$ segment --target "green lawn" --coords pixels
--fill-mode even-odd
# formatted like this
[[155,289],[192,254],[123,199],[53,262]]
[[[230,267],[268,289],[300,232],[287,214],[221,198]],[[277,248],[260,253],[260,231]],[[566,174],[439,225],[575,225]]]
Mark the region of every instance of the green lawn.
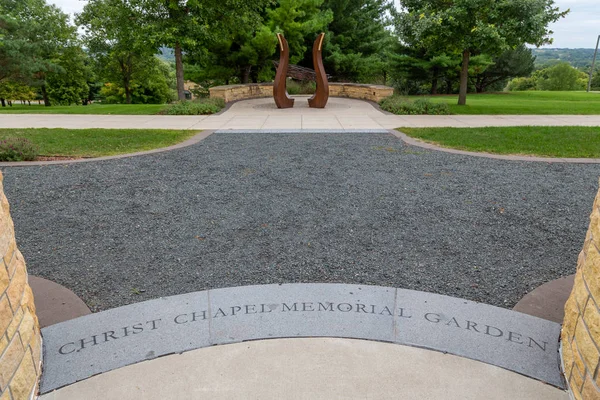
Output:
[[474,128],[399,128],[398,130],[405,133],[409,136],[445,147],[471,151],[499,154],[530,155],[553,157],[582,158],[600,158],[600,127],[496,127]]
[[74,106],[56,106],[46,107],[33,102],[31,106],[27,105],[15,104],[11,107],[0,107],[0,114],[4,113],[9,114],[104,114],[127,115],[153,115],[158,113],[166,106],[159,104],[134,104],[130,105],[124,104],[112,104],[110,105],[96,104],[85,106],[78,105]]
[[0,129],[0,139],[5,139],[11,137],[26,138],[39,147],[39,156],[61,156],[84,157],[95,157],[131,153],[165,147],[179,143],[195,135],[198,131],[182,130],[146,130],[104,129]]
[[[506,92],[494,94],[468,94],[466,106],[457,106],[458,95],[444,96],[424,96],[435,102],[443,102],[448,103],[453,114],[536,114],[541,115],[546,114],[600,114],[600,93],[572,92],[529,91],[525,92]],[[411,96],[410,98],[415,99],[423,96]]]

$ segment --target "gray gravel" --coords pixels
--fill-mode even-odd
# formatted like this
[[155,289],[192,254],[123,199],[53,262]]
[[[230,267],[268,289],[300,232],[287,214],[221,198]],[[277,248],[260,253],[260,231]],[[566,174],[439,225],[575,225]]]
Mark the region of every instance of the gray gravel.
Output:
[[101,162],[42,167],[4,168],[6,194],[11,204],[18,242],[31,273],[66,285],[97,311],[161,296],[229,286],[291,282],[337,282],[384,285],[435,292],[510,308],[527,292],[545,282],[574,273],[600,174],[600,165],[588,165],[511,162],[448,154],[407,146],[390,134],[313,134],[217,133],[197,145],[166,153]]

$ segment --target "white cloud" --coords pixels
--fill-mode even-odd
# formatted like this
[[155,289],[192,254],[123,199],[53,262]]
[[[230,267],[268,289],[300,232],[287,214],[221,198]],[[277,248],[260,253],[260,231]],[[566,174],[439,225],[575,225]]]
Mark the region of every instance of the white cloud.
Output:
[[[600,7],[599,0],[555,0],[555,4],[562,10],[571,9],[567,17],[551,25],[550,29],[554,31],[553,37],[555,42],[548,47],[590,48],[595,46],[596,39],[600,33]],[[70,14],[81,11],[87,0],[47,0],[60,7],[66,12]],[[397,5],[399,0],[395,0]]]

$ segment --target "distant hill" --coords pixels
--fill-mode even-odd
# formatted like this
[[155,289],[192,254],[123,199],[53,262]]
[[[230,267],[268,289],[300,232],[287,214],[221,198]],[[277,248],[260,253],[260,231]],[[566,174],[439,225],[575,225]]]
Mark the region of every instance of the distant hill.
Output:
[[[536,68],[540,68],[550,66],[563,61],[569,62],[573,66],[580,69],[585,70],[590,68],[593,59],[594,49],[582,48],[577,49],[561,48],[556,49],[532,49],[533,55],[536,56],[535,64]],[[599,58],[596,60],[597,66],[600,62]]]

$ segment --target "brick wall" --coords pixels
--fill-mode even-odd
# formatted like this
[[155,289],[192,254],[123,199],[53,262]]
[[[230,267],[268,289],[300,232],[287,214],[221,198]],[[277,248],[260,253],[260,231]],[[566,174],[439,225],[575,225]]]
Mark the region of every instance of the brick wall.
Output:
[[600,191],[594,203],[589,227],[583,249],[579,256],[576,276],[573,291],[565,306],[565,317],[561,337],[563,364],[565,375],[574,398],[587,400],[600,399],[600,297]]
[[31,398],[33,394],[37,392],[37,384],[41,371],[41,337],[31,289],[27,282],[27,272],[25,263],[22,255],[16,246],[13,223],[9,211],[9,204],[4,194],[2,182],[3,178],[0,172],[0,348],[0,400],[22,400]]
[[[387,87],[388,86],[344,83],[329,83],[329,95],[332,97],[343,97],[368,100],[378,102],[387,97],[393,95],[393,88]],[[255,98],[273,97],[273,84],[269,83],[262,83],[260,84],[230,85],[213,87],[209,89],[211,98],[221,98],[226,102]]]

